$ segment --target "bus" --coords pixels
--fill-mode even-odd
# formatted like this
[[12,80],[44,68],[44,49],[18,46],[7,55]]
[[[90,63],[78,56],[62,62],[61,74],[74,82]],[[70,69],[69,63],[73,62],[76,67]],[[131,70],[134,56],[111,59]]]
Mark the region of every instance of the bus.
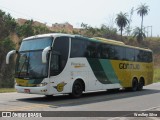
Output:
[[122,42],[98,37],[93,38],[89,38],[78,35],[74,35],[58,33],[52,33],[48,34],[45,34],[33,36],[23,39],[19,50],[13,50],[8,53],[6,57],[6,64],[9,64],[9,59],[12,54],[17,54],[16,60],[15,73],[15,89],[20,93],[36,94],[40,94],[48,96],[52,96],[58,94],[69,94],[75,97],[79,97],[85,92],[104,90],[117,89],[125,88],[133,91],[142,90],[143,86],[151,84],[153,81],[153,59],[151,50],[127,45]]

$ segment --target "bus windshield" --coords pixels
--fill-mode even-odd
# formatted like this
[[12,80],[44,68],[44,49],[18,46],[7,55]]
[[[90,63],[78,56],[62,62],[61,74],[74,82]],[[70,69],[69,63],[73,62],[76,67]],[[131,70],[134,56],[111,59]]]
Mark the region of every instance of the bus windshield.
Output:
[[17,59],[16,69],[15,74],[17,78],[26,78],[30,79],[35,78],[43,78],[47,77],[48,73],[48,64],[46,64],[42,63],[42,52],[45,47],[50,46],[51,46],[52,42],[52,38],[51,37],[49,38],[42,38],[27,40],[22,42]]
[[38,50],[43,49],[48,46],[51,46],[53,39],[52,37],[46,37],[44,38],[40,38],[25,40],[23,41],[19,50],[19,51],[23,51]]

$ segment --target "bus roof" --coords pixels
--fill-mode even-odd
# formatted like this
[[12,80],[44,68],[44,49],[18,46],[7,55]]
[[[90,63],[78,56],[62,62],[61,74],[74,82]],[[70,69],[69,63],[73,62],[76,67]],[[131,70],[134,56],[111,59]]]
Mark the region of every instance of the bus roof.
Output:
[[76,35],[67,34],[59,33],[50,33],[46,34],[42,34],[29,37],[28,37],[22,40],[27,40],[36,38],[47,37],[58,37],[62,36],[75,37]]
[[152,52],[153,51],[148,48],[142,48],[134,46],[127,45],[123,42],[109,39],[98,37],[94,37],[90,39],[93,40],[94,40],[98,42],[102,42],[107,43],[113,45],[124,46],[125,47],[137,49],[142,50],[148,51]]
[[99,40],[103,42],[108,43],[120,45],[126,45],[122,42],[118,41],[104,38],[98,37],[93,37],[93,39]]
[[50,33],[46,34],[42,34],[29,37],[28,37],[22,40],[27,40],[36,38],[47,37],[56,37],[65,36],[75,38],[75,37],[79,38],[83,38],[87,39],[91,41],[100,42],[106,43],[114,45],[122,46],[131,48],[143,50],[150,51],[152,52],[153,51],[147,48],[146,50],[146,48],[142,48],[133,46],[127,45],[125,43],[118,41],[104,38],[98,37],[88,38],[81,35],[74,35],[70,34],[58,33]]

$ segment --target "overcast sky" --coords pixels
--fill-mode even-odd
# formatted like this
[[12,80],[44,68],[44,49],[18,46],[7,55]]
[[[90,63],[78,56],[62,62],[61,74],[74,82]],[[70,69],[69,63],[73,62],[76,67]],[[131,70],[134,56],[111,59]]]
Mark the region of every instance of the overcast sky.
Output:
[[[31,19],[39,21],[43,23],[48,23],[46,24],[50,25],[54,23],[61,23],[68,22],[74,26],[75,27],[80,27],[80,26],[82,22],[92,26],[93,27],[99,27],[103,24],[110,25],[114,25],[115,28],[116,26],[117,25],[112,23],[115,22],[111,19],[115,19],[117,14],[121,11],[129,14],[130,11],[133,6],[135,10],[139,5],[140,5],[144,3],[149,6],[150,10],[148,15],[144,17],[144,26],[153,26],[153,36],[160,36],[160,0],[0,0],[0,9],[6,12],[11,14],[14,18],[20,18]],[[141,21],[141,20],[140,16],[138,16],[136,11],[135,11],[132,17],[132,21],[131,25],[133,29],[137,26],[140,27]],[[150,29],[150,27],[148,28],[149,34],[150,35],[151,34]]]

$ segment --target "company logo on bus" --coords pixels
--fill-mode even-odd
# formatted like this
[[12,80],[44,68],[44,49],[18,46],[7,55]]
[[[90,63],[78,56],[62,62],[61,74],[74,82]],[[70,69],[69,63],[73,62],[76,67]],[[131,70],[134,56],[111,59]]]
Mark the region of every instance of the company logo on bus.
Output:
[[71,66],[74,66],[74,68],[81,68],[87,66],[83,63],[73,63],[72,61]]
[[119,66],[120,69],[140,69],[140,65],[138,64],[134,64],[124,63],[120,63]]
[[58,92],[62,92],[64,88],[64,86],[68,83],[62,82],[58,84],[56,84],[58,85],[53,87],[56,88]]

